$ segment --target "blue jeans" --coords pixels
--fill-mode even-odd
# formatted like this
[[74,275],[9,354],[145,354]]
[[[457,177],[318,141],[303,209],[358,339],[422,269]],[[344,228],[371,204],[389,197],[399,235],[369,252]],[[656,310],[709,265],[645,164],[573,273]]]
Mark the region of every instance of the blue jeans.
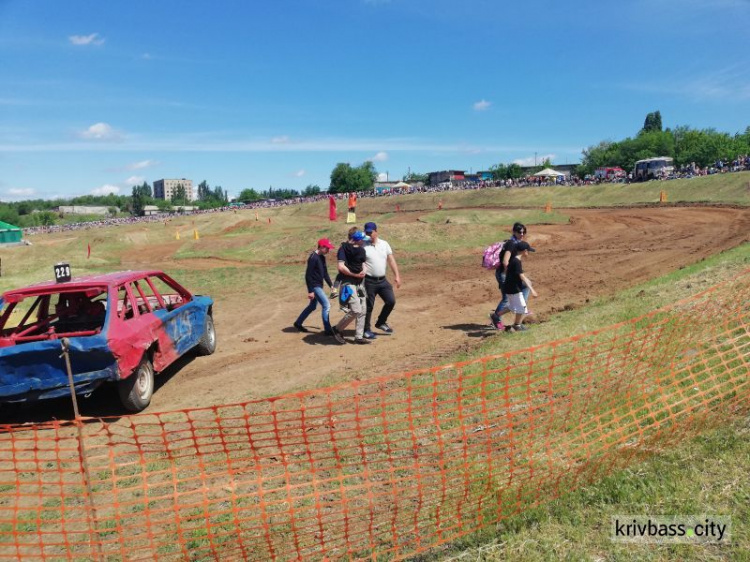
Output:
[[296,324],[301,325],[316,308],[318,302],[320,302],[322,309],[322,318],[325,331],[330,333],[331,327],[329,319],[330,307],[331,309],[330,303],[322,287],[313,287],[314,297],[300,315],[296,321]]
[[[503,290],[503,286],[506,277],[504,273],[500,273],[499,268],[496,272],[496,277],[502,297],[495,310],[495,315],[500,316],[509,310],[508,307],[508,299]],[[524,284],[522,288],[522,293],[528,306],[529,301],[530,289]]]

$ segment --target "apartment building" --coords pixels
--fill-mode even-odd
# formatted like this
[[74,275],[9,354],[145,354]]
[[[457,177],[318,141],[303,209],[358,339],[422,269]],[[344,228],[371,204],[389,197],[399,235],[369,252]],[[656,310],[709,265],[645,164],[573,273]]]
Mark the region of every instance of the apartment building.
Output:
[[155,198],[163,199],[168,201],[172,201],[172,195],[176,192],[178,185],[182,185],[184,187],[188,202],[194,200],[193,181],[183,178],[181,179],[167,179],[155,180],[153,183],[153,193]]

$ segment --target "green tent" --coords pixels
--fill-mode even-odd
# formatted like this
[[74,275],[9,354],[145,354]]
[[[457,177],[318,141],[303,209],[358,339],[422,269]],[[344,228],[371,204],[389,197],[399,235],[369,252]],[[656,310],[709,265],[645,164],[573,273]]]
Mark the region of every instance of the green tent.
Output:
[[0,244],[7,243],[20,243],[22,238],[22,231],[19,227],[0,221]]

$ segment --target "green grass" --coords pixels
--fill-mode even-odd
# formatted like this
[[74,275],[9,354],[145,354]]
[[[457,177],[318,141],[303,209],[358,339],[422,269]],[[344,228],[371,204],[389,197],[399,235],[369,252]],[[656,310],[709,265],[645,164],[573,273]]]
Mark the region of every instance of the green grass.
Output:
[[478,190],[440,193],[431,193],[375,199],[362,198],[358,206],[358,213],[383,212],[393,212],[398,204],[402,212],[437,210],[439,202],[443,201],[443,213],[453,208],[474,207],[499,207],[518,208],[529,207],[544,208],[549,202],[554,210],[560,208],[601,207],[647,204],[658,204],[661,190],[666,191],[668,204],[683,202],[698,203],[750,205],[750,171],[681,180],[672,180],[664,182],[655,181],[633,184],[603,184],[598,186],[564,187],[493,188]]
[[[228,259],[227,267],[280,268],[281,277],[274,280],[277,287],[290,291],[300,276],[285,272],[285,266],[301,267],[316,238],[328,237],[336,244],[343,241],[347,227],[342,221],[332,223],[327,220],[327,201],[272,209],[259,209],[257,222],[254,210],[176,217],[164,224],[160,222],[65,232],[29,237],[34,246],[0,248],[2,262],[1,291],[52,278],[52,266],[59,261],[70,262],[75,276],[124,269],[159,267],[174,275],[195,269],[190,259]],[[399,262],[405,270],[413,264],[445,259],[457,250],[475,250],[496,240],[499,231],[507,232],[514,221],[521,220],[528,224],[563,223],[569,219],[563,208],[655,203],[662,189],[667,190],[670,203],[681,201],[698,201],[750,205],[750,172],[710,177],[629,185],[618,184],[584,187],[490,189],[361,199],[358,225],[373,219],[387,227],[389,241],[393,246],[408,249],[399,252]],[[193,291],[209,287],[217,299],[236,292],[238,285],[200,280],[198,288],[184,282]],[[246,278],[245,273],[226,272],[222,274],[247,286],[256,280]],[[144,252],[159,250],[150,260],[137,260]],[[553,206],[550,214],[543,211],[548,202]],[[394,213],[396,204],[408,212]],[[200,240],[193,240],[193,230],[199,231]],[[92,249],[91,258],[86,258],[89,243]],[[443,211],[436,210],[439,201],[443,201]],[[263,283],[272,276],[260,275]],[[178,230],[181,236],[179,241],[174,238]],[[195,277],[211,275],[198,272]]]
[[[740,417],[725,426],[684,442],[672,450],[667,449],[648,460],[618,471],[595,483],[504,520],[494,528],[484,530],[422,559],[429,560],[481,560],[485,561],[516,560],[750,560],[750,480],[745,476],[750,468],[749,419]],[[459,354],[452,358],[457,361],[508,351],[520,345],[537,345],[583,331],[596,329],[632,318],[687,297],[701,289],[738,275],[750,268],[750,243],[610,297],[595,300],[586,308],[558,314],[523,335],[523,344],[516,338],[494,338],[472,354]],[[609,518],[614,514],[655,515],[728,515],[732,517],[732,545],[720,547],[714,545],[636,546],[614,543],[609,540]],[[717,358],[706,357],[707,366],[720,367]],[[662,412],[654,418],[643,418],[655,422],[666,414]],[[729,361],[729,366],[737,366],[740,358]]]
[[[746,475],[750,466],[747,420],[737,420],[734,426],[712,432],[553,501],[504,520],[495,530],[489,528],[442,551],[442,556],[472,560],[527,559],[531,560],[572,559],[670,559],[749,558],[750,539],[748,535],[750,487]],[[162,223],[62,233],[31,239],[38,243],[28,248],[2,249],[3,273],[0,284],[3,289],[51,278],[51,264],[61,260],[70,261],[76,275],[119,269],[140,248],[164,246],[168,261],[167,271],[196,293],[210,294],[218,301],[298,289],[302,265],[313,240],[325,236],[339,242],[346,225],[326,222],[327,202],[259,211],[260,221],[254,221],[254,211],[176,218],[165,227]],[[613,185],[585,188],[554,188],[496,189],[361,200],[360,224],[371,218],[388,225],[388,241],[410,249],[398,258],[402,269],[429,259],[440,264],[457,250],[478,248],[492,240],[516,219],[531,224],[567,221],[561,208],[654,203],[664,188],[670,200],[703,201],[750,205],[749,173],[716,177],[629,186]],[[594,299],[584,308],[556,314],[524,335],[489,337],[478,349],[443,359],[445,363],[472,359],[541,344],[627,320],[696,293],[699,289],[733,277],[750,267],[750,243],[613,296]],[[732,514],[735,545],[727,552],[695,547],[673,549],[623,547],[609,542],[609,516],[614,513],[655,513]],[[116,487],[138,498],[141,466],[118,469]],[[191,265],[191,259],[221,258],[241,262],[216,269],[200,269]],[[189,544],[198,550],[208,545],[208,530],[199,528],[190,531]],[[382,449],[385,436],[372,430],[363,431],[365,446]],[[440,419],[440,429],[447,432],[458,425],[455,415]],[[430,401],[430,390],[426,387],[414,393],[414,400]],[[354,481],[361,475],[353,463],[342,471]],[[478,493],[488,485],[479,474],[470,493]],[[567,438],[574,440],[576,427],[556,428]],[[467,386],[477,374],[478,367],[465,370]],[[162,470],[164,461],[154,461],[148,468]],[[132,505],[131,512],[144,511],[146,503]],[[86,244],[92,243],[92,259],[86,260]],[[20,521],[33,533],[37,523]],[[413,216],[394,212],[395,203]],[[201,240],[192,240],[192,229],[200,231]],[[553,205],[552,213],[542,212],[548,201]],[[520,211],[505,210],[499,207],[528,207]],[[174,231],[181,231],[181,241],[174,240]],[[435,377],[450,377],[448,370]]]
[[[503,521],[495,527],[458,542],[439,553],[421,557],[417,560],[459,560],[492,562],[506,560],[542,561],[551,560],[632,560],[655,561],[750,560],[750,484],[746,475],[750,469],[750,426],[747,419],[738,419],[735,424],[689,440],[676,448],[666,451],[644,462],[606,477],[600,481]],[[612,516],[624,514],[640,516],[675,515],[719,515],[732,517],[732,544],[723,546],[711,545],[624,545],[610,541],[610,521]]]

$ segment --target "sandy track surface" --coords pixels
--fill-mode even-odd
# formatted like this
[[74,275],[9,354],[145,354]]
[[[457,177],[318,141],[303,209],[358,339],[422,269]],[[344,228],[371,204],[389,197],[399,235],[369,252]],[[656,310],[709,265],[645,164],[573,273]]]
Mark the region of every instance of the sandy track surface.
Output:
[[[158,388],[148,412],[200,407],[251,400],[351,380],[378,376],[442,364],[450,353],[478,345],[486,337],[498,337],[489,327],[488,313],[500,297],[493,274],[480,267],[482,247],[468,256],[449,252],[427,255],[401,268],[403,286],[396,291],[397,305],[389,321],[396,331],[391,335],[380,335],[370,346],[342,345],[323,335],[319,309],[306,320],[311,334],[299,333],[290,326],[306,303],[305,287],[254,297],[238,296],[217,301],[214,314],[219,342],[216,354],[206,358],[186,358],[156,379]],[[621,209],[572,210],[569,224],[532,226],[529,230],[529,242],[539,250],[524,265],[540,295],[530,305],[542,320],[553,312],[581,306],[589,297],[613,294],[623,289],[664,274],[750,240],[750,209],[723,207],[670,207]],[[99,408],[95,403],[116,399],[99,390],[90,401],[89,414],[102,414],[112,406]],[[225,261],[206,259],[195,265],[202,268],[232,266]],[[342,314],[334,303],[331,320],[337,322]],[[383,238],[388,239],[387,228],[381,228]],[[346,337],[353,337],[353,323]],[[166,267],[161,261],[150,266]],[[375,315],[382,304],[377,301]]]
[[[315,311],[305,323],[316,333],[301,334],[289,327],[305,304],[304,287],[296,294],[247,302],[219,302],[215,312],[217,331],[220,339],[219,350],[214,356],[194,360],[170,377],[157,392],[150,409],[161,410],[206,406],[291,392],[349,379],[383,375],[433,365],[458,348],[469,348],[482,340],[476,334],[495,335],[482,327],[488,324],[487,313],[500,298],[493,274],[480,268],[481,247],[471,256],[445,255],[402,270],[403,285],[397,292],[397,305],[389,320],[395,330],[394,335],[381,335],[370,346],[338,345],[333,340],[318,333],[322,328],[319,312]],[[570,224],[531,227],[529,240],[538,250],[526,263],[540,296],[531,305],[542,318],[554,310],[580,306],[588,297],[609,294],[692,263],[750,240],[750,210],[727,208],[679,208],[583,210],[572,211]],[[331,319],[336,320],[342,315],[334,305]]]

